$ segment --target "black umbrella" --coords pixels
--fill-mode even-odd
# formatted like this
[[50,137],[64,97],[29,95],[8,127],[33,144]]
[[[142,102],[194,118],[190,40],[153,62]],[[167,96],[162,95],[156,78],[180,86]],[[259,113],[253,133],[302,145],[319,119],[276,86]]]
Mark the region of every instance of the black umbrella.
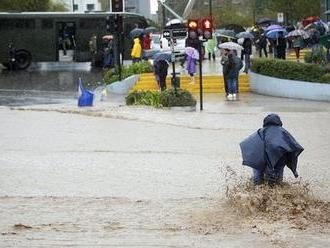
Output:
[[241,153],[242,151],[243,165],[245,165],[251,167],[258,170],[263,170],[265,167],[266,163],[264,158],[265,152],[264,143],[262,139],[262,132],[261,134],[259,129],[258,131],[254,133],[240,143]]
[[154,27],[150,26],[152,27],[148,27],[144,29],[144,33],[146,34],[153,33],[157,31],[157,29],[158,28]]
[[144,33],[144,29],[138,28],[134,28],[130,33],[130,37],[132,38],[137,37]]
[[236,34],[233,30],[229,30],[221,29],[220,30],[216,30],[215,34],[218,38],[220,36],[230,38],[235,39],[236,35]]
[[162,52],[155,54],[153,57],[154,63],[162,60],[166,61],[170,63],[173,60],[171,59],[172,55],[171,52]]
[[270,24],[274,22],[275,21],[271,19],[266,17],[265,17],[258,19],[257,24],[261,25],[264,24]]

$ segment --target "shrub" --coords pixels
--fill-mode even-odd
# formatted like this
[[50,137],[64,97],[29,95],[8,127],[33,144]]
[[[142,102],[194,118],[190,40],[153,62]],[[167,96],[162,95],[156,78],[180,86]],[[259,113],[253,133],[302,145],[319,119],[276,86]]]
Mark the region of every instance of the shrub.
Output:
[[143,91],[133,91],[135,92],[131,92],[126,98],[126,104],[129,105],[144,105],[158,107],[156,108],[161,107],[160,100],[160,96],[159,92]]
[[330,83],[330,73],[328,73],[324,74],[321,78],[321,82],[324,83]]
[[273,59],[261,58],[257,58],[252,60],[252,65],[251,69],[253,72],[267,76],[285,79],[301,81],[314,82],[322,82],[321,77],[326,73],[326,69],[319,65],[314,64],[300,63],[289,61]]
[[327,64],[327,55],[326,50],[321,46],[320,46],[313,48],[311,51],[307,52],[304,58],[304,59],[306,63],[311,63],[323,65]]
[[[122,79],[124,79],[135,74],[139,74],[153,72],[153,67],[151,63],[147,61],[142,61],[142,62],[131,64],[133,65],[127,66],[123,66],[122,69]],[[118,69],[117,69],[111,68],[113,69],[109,69],[105,74],[103,79],[106,84],[110,84],[119,80],[119,78]]]
[[163,107],[185,106],[196,106],[196,101],[193,97],[189,91],[181,89],[177,89],[176,93],[174,89],[169,89],[162,92],[161,91],[160,98],[160,102]]
[[126,98],[126,105],[144,105],[158,107],[156,108],[163,107],[175,107],[194,106],[196,105],[196,101],[193,97],[189,91],[180,89],[177,89],[176,93],[174,89],[170,89],[162,92],[140,91],[134,91],[129,94]]

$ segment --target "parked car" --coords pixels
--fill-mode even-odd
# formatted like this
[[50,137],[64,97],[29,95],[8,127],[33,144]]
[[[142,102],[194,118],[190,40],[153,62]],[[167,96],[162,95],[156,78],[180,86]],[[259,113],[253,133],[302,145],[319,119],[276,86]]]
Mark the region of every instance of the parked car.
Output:
[[[151,45],[151,49],[154,50],[158,50],[162,52],[169,52],[172,50],[171,45],[168,39],[164,38],[162,34],[152,34],[151,39],[152,37]],[[178,59],[184,56],[185,46],[185,38],[181,38],[179,39],[175,39],[174,42],[174,49],[176,56]]]

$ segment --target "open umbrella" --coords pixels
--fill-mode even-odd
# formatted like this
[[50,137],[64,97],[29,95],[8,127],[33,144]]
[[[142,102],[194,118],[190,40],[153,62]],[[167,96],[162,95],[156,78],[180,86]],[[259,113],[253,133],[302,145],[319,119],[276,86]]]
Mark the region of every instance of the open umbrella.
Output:
[[266,17],[264,17],[259,19],[258,18],[257,24],[260,25],[270,24],[274,22],[275,21],[271,19]]
[[185,50],[185,54],[195,59],[199,59],[199,53],[195,48],[191,47],[186,47]]
[[266,33],[266,37],[271,39],[275,39],[279,38],[280,33],[281,33],[285,36],[287,35],[287,31],[283,28],[281,29],[277,29],[271,30]]
[[236,35],[236,33],[232,30],[219,29],[218,31],[217,29],[215,33],[217,37],[224,37],[228,38],[235,39]]
[[164,60],[165,61],[169,62],[170,64],[171,60],[171,52],[162,52],[155,54],[153,57],[154,63],[160,61]]
[[254,39],[254,35],[252,33],[248,32],[242,32],[238,34],[235,36],[239,39],[241,38],[248,39]]
[[279,29],[283,29],[283,27],[279,25],[278,25],[274,24],[276,25],[271,25],[268,27],[267,27],[265,31],[267,32],[273,30]]
[[146,34],[153,33],[157,31],[157,29],[158,28],[154,27],[150,26],[152,27],[148,27],[144,29],[144,33]]
[[236,50],[243,50],[244,48],[238,44],[233,42],[226,42],[219,45],[220,50],[221,49]]
[[316,16],[311,16],[307,18],[305,18],[302,22],[303,26],[305,27],[310,24],[316,22],[320,20],[320,18]]
[[288,34],[286,37],[288,38],[293,37],[303,37],[301,38],[305,39],[309,38],[309,34],[306,31],[302,30],[296,30],[292,31],[289,33]]
[[133,38],[139,36],[144,33],[144,29],[138,28],[134,28],[130,33],[130,37]]
[[105,35],[101,38],[104,40],[112,40],[113,39],[113,35]]

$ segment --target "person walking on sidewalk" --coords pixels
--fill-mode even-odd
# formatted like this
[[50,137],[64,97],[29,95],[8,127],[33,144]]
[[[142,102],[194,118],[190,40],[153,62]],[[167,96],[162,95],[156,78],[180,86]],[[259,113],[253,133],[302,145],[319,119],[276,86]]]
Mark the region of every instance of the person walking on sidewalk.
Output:
[[245,38],[243,44],[244,51],[243,49],[242,54],[241,60],[243,60],[243,55],[244,57],[245,66],[244,71],[247,75],[250,68],[250,57],[252,53],[252,40],[249,38]]

